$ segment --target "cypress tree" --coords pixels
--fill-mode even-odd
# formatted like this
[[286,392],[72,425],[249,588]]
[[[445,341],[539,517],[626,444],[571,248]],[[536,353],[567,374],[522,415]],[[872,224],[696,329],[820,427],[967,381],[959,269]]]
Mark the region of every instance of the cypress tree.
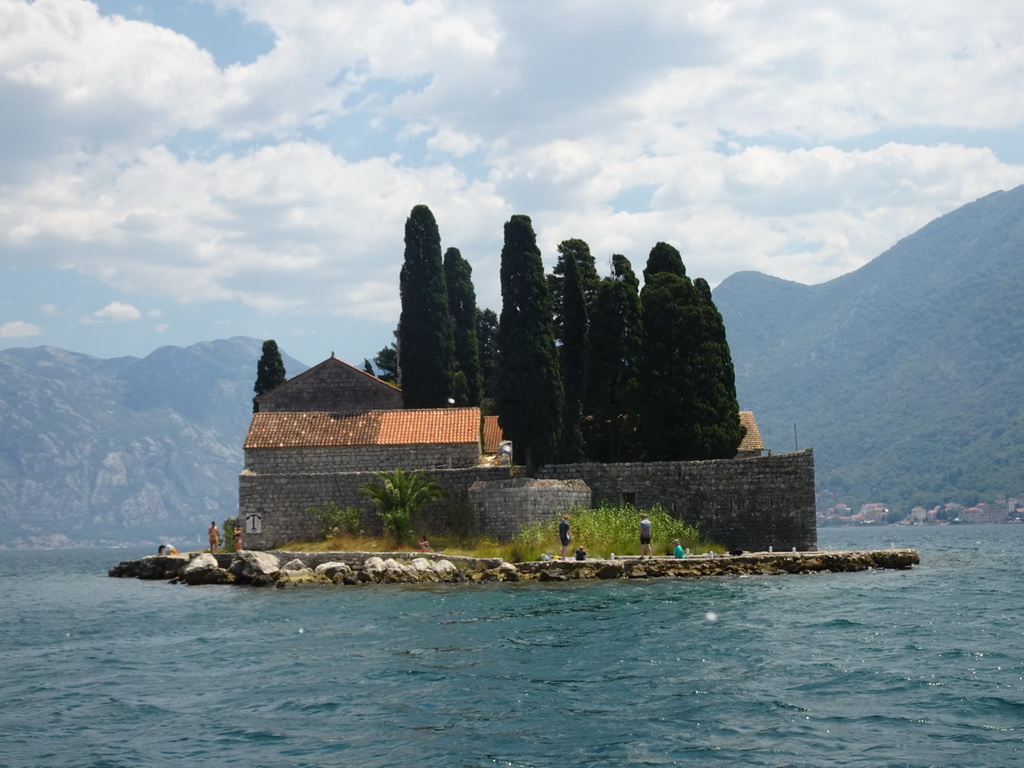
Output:
[[570,259],[575,262],[578,282],[582,290],[585,304],[588,308],[597,292],[601,279],[597,271],[594,258],[587,243],[580,239],[573,238],[561,242],[558,246],[559,255],[552,271],[547,277],[548,284],[551,294],[556,340],[560,343],[564,343],[562,324],[564,316],[563,300],[566,263]]
[[694,400],[695,444],[692,458],[698,459],[733,458],[746,431],[740,422],[733,364],[722,317],[713,301],[710,286],[702,277],[694,280],[698,314],[696,358],[694,367]]
[[587,459],[605,462],[629,461],[639,458],[638,417],[641,407],[643,366],[642,351],[642,323],[638,281],[627,258],[616,253],[612,258],[612,275],[602,280],[592,303],[585,365],[584,438]]
[[398,333],[398,357],[400,384],[405,408],[430,408],[446,406],[453,391],[453,372],[454,340],[444,272],[439,231],[433,215],[426,205],[417,205],[412,210],[405,227],[405,257],[400,276],[400,287],[402,307]]
[[645,284],[650,281],[653,275],[659,273],[669,273],[682,277],[686,277],[685,267],[680,254],[676,248],[664,242],[658,242],[651,250],[643,273]]
[[492,401],[497,397],[498,367],[498,352],[497,341],[499,320],[497,314],[491,309],[485,308],[477,312],[477,332],[480,364],[482,380],[483,399]]
[[587,308],[580,279],[580,269],[575,254],[563,251],[563,277],[561,287],[561,312],[559,358],[564,397],[559,456],[560,461],[570,463],[578,462],[583,458],[582,446],[581,421],[584,392],[584,367],[588,326]]
[[462,374],[462,381],[457,383],[456,402],[460,405],[480,406],[482,401],[482,382],[480,364],[480,352],[477,334],[477,310],[475,292],[472,280],[472,268],[456,248],[448,248],[445,253],[443,265],[448,293],[449,313],[452,321],[454,337],[454,367],[456,374]]
[[659,242],[652,251],[644,272],[645,282],[641,295],[644,330],[644,356],[646,369],[643,420],[644,457],[648,460],[686,460],[694,457],[696,450],[694,407],[696,349],[698,316],[696,290],[688,278],[677,249]]
[[[262,353],[257,365],[257,376],[254,386],[256,397],[286,382],[286,370],[278,347],[275,340],[265,340],[262,346]],[[253,412],[258,412],[258,404],[254,399],[253,406]]]
[[530,217],[515,214],[505,225],[500,273],[502,297],[502,308],[499,326],[499,367],[498,406],[500,423],[507,438],[513,441],[516,453],[529,469],[549,461],[555,456],[559,441],[563,399],[552,321],[550,292],[544,275],[541,257]]

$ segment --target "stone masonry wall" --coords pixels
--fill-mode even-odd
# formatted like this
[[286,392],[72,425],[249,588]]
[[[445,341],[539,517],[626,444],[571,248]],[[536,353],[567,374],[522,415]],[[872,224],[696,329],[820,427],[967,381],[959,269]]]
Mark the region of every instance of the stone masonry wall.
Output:
[[628,502],[641,509],[660,504],[673,516],[698,527],[702,534],[732,550],[761,551],[771,546],[778,551],[795,547],[801,551],[817,549],[816,533],[813,452],[809,449],[795,453],[743,459],[686,462],[556,465],[539,468],[538,477],[558,479],[580,478],[591,488],[594,504]]
[[327,473],[362,471],[379,471],[383,466],[389,469],[460,468],[477,466],[480,455],[479,442],[462,444],[426,445],[419,444],[267,449],[250,449],[245,451],[245,469],[258,474]]
[[591,491],[581,479],[557,480],[544,480],[529,478],[514,478],[488,482],[478,481],[469,488],[469,500],[474,512],[474,519],[481,530],[503,541],[511,540],[522,526],[556,518],[574,506],[589,508],[591,504]]
[[[317,539],[320,534],[319,525],[307,509],[333,503],[342,508],[356,505],[361,511],[361,525],[366,534],[377,535],[383,531],[374,504],[359,492],[360,486],[377,480],[372,471],[313,474],[256,474],[244,469],[239,478],[239,516],[244,525],[251,514],[260,515],[262,522],[262,534],[249,533],[250,525],[245,525],[244,546],[250,549],[269,549],[291,541]],[[413,521],[415,533],[431,534],[453,529],[472,529],[472,513],[469,505],[468,490],[476,482],[482,480],[498,480],[510,476],[508,467],[478,467],[447,470],[422,470],[435,478],[449,494],[448,498],[428,505],[421,517]]]
[[[638,508],[648,508],[659,503],[671,514],[697,526],[703,535],[732,549],[762,552],[772,546],[777,552],[794,548],[803,551],[816,549],[813,452],[809,451],[744,459],[684,462],[552,465],[539,468],[538,480],[580,480],[591,490],[592,504],[629,502]],[[247,548],[266,549],[299,539],[316,538],[320,531],[306,509],[332,502],[341,507],[356,505],[362,510],[362,527],[369,533],[381,532],[380,522],[370,501],[358,493],[360,486],[375,479],[372,472],[328,472],[320,474],[255,473],[247,469],[239,477],[239,514],[243,522],[252,514],[261,515],[263,530],[261,534],[245,533],[244,543]],[[477,467],[460,469],[426,471],[443,485],[451,496],[428,507],[422,519],[415,521],[416,532],[435,533],[473,521],[469,490],[477,481],[496,482],[509,479],[508,467]],[[508,535],[508,522],[502,514],[496,517],[489,504],[477,524],[493,535]]]

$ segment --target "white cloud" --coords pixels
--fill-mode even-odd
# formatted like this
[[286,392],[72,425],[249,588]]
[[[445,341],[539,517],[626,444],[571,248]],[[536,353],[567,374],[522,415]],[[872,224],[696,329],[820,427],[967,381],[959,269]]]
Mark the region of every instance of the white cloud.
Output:
[[121,302],[113,301],[101,309],[93,313],[89,317],[90,320],[95,321],[130,322],[140,319],[142,315],[136,307]]
[[[182,34],[152,24],[104,16],[84,0],[4,0],[0,9],[0,165],[13,169],[0,182],[0,253],[5,266],[76,270],[120,291],[184,303],[217,302],[300,316],[339,315],[394,321],[404,222],[413,205],[424,202],[435,212],[445,246],[456,245],[472,265],[480,303],[498,309],[497,264],[503,224],[513,212],[531,214],[549,265],[562,238],[583,237],[603,265],[613,251],[627,254],[639,273],[651,245],[663,239],[681,247],[690,273],[716,282],[743,268],[806,282],[825,280],[856,268],[930,219],[994,190],[1024,183],[1024,166],[985,146],[994,133],[1018,130],[1024,119],[1024,13],[1010,0],[867,3],[735,0],[688,3],[505,3],[494,0],[438,0],[338,3],[331,0],[208,0],[220,10],[235,9],[273,34],[272,49],[249,64],[218,68],[213,57]],[[89,320],[137,320],[131,304],[111,305]]]
[[40,326],[30,323],[22,321],[10,321],[0,325],[0,339],[11,339],[38,336],[42,334],[43,330]]

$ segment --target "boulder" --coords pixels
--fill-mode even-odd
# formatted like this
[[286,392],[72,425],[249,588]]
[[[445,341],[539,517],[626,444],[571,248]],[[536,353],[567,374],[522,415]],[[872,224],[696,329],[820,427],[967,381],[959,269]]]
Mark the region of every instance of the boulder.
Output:
[[346,578],[352,575],[352,569],[346,563],[335,561],[324,563],[316,566],[315,573],[326,577],[337,583],[342,582],[347,583]]
[[398,562],[392,558],[388,558],[384,563],[384,569],[381,575],[384,582],[391,583],[407,583],[415,580],[412,573],[408,567]]
[[281,566],[281,570],[301,572],[304,571],[312,571],[303,561],[297,558],[295,558]]
[[228,570],[233,574],[237,583],[265,586],[274,583],[280,570],[279,562],[276,556],[268,553],[246,550],[236,554],[234,561]]
[[461,573],[457,567],[450,561],[446,559],[435,560],[431,565],[434,571],[442,580],[449,581],[456,580],[457,576]]
[[228,571],[219,567],[217,560],[211,553],[204,553],[195,557],[182,568],[178,578],[189,585],[210,584],[222,584],[234,582],[234,576]]
[[482,574],[482,580],[486,581],[513,582],[519,580],[519,572],[514,564],[503,562],[496,567],[485,570]]
[[363,564],[362,572],[368,576],[368,581],[380,581],[386,569],[384,560],[378,556],[373,556],[366,559]]

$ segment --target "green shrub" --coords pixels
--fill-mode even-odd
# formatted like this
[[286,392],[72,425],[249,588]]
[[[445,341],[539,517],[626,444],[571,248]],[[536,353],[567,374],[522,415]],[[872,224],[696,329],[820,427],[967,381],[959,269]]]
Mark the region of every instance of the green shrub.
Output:
[[410,542],[412,537],[412,518],[427,504],[445,497],[447,493],[436,479],[419,471],[407,472],[400,469],[389,472],[374,472],[379,481],[364,484],[359,490],[376,504],[384,529],[393,535],[397,543]]
[[356,536],[362,533],[361,524],[361,512],[358,507],[352,506],[341,509],[334,502],[329,502],[322,507],[310,507],[306,511],[316,518],[322,527],[322,537],[325,539],[333,536],[346,535]]
[[[652,548],[655,555],[671,554],[673,540],[678,538],[684,549],[724,551],[722,547],[708,543],[701,536],[697,528],[670,516],[662,506],[656,505],[648,510],[638,510],[630,505],[615,507],[604,504],[595,509],[575,507],[569,511],[573,550],[581,544],[591,557],[605,557],[612,553],[619,555],[635,555],[639,553],[639,522],[641,514],[646,514],[652,523]],[[558,535],[560,516],[526,527],[513,539],[514,552],[524,560],[537,560],[542,552],[557,553],[561,551]]]

